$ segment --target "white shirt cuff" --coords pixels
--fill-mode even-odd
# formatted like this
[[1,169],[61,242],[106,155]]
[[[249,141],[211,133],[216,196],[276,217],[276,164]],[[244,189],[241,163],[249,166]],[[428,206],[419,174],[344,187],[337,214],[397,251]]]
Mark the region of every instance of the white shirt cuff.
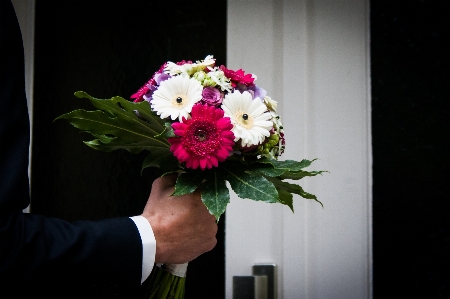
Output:
[[134,216],[129,218],[133,220],[137,227],[141,238],[142,244],[143,253],[142,260],[142,269],[141,284],[148,278],[153,268],[155,260],[156,248],[156,240],[152,228],[150,224],[146,218],[142,216]]

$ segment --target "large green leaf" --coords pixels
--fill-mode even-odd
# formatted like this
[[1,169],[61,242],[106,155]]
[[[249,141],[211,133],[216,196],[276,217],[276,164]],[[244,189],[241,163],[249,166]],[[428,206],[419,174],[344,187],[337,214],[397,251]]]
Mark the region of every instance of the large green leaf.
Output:
[[307,171],[302,170],[298,171],[288,171],[283,173],[280,177],[280,179],[284,180],[285,179],[297,180],[301,179],[305,177],[309,177],[318,175],[329,171]]
[[288,160],[280,161],[272,159],[263,158],[259,160],[256,162],[261,163],[265,163],[273,165],[273,168],[282,170],[283,169],[286,171],[298,171],[311,165],[313,161],[317,160],[318,159],[309,160],[303,159],[302,161]]
[[229,192],[224,175],[218,168],[213,168],[215,169],[210,170],[206,182],[202,185],[201,190],[202,201],[208,209],[210,213],[216,217],[217,223],[220,217],[225,211],[227,206],[230,201],[230,196]]
[[110,151],[118,149],[125,149],[134,154],[138,153],[143,150],[150,150],[153,148],[169,148],[170,146],[166,139],[161,135],[165,130],[165,122],[152,113],[148,102],[135,103],[124,99],[120,97],[114,97],[110,99],[96,99],[84,92],[76,92],[75,95],[80,98],[88,98],[94,106],[101,110],[87,111],[82,109],[76,110],[60,116],[55,120],[65,119],[76,128],[89,133],[93,135],[96,139],[85,143],[95,149],[105,151]]
[[[298,161],[290,160],[283,161],[271,160],[265,158],[254,162],[248,165],[247,169],[254,172],[260,173],[266,176],[273,177],[278,177],[283,180],[285,179],[298,180],[308,176],[315,176],[329,171],[307,171],[302,169],[311,165],[316,159],[310,161],[305,159],[299,162]],[[268,165],[273,166],[269,167]]]
[[73,94],[79,98],[86,98],[90,100],[93,106],[114,116],[118,117],[121,116],[125,118],[130,117],[129,121],[134,124],[135,120],[135,117],[148,121],[150,126],[157,132],[162,132],[165,122],[164,120],[154,114],[151,110],[149,103],[145,101],[141,102],[133,102],[117,96],[110,99],[101,99],[95,98],[83,91],[78,91]]
[[246,198],[251,199],[257,201],[262,201],[270,203],[274,203],[279,202],[278,193],[274,185],[269,181],[261,175],[248,173],[238,168],[234,168],[222,167],[226,172],[226,178],[229,182],[232,188],[240,198]]
[[274,168],[272,164],[267,163],[254,163],[246,165],[247,172],[250,172],[258,174],[262,174],[266,176],[273,177],[277,177],[285,173],[287,169]]
[[277,190],[283,190],[290,193],[294,193],[299,195],[307,199],[312,199],[319,203],[323,206],[323,204],[318,200],[316,196],[307,192],[305,192],[301,186],[282,181],[280,179],[276,178],[272,178],[268,177],[267,179],[273,183]]

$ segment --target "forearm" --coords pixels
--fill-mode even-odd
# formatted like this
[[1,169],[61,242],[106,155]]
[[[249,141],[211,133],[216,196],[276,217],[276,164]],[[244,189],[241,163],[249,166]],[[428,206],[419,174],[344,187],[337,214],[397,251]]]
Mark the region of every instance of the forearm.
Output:
[[138,230],[132,220],[127,217],[110,219],[98,221],[79,221],[71,223],[59,219],[43,217],[39,215],[27,214],[18,211],[13,213],[4,214],[0,216],[0,279],[10,279],[14,277],[23,281],[43,275],[54,274],[72,276],[76,273],[85,280],[96,280],[115,281],[128,284],[140,284],[142,269],[142,244]]

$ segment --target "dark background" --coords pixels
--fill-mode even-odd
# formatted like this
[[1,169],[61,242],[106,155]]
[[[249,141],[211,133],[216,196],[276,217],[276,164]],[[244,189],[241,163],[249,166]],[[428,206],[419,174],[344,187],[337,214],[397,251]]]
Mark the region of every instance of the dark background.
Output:
[[[226,1],[195,1],[195,5],[190,1],[107,1],[95,0],[47,1],[36,0],[34,109],[31,189],[32,199],[31,208],[33,212],[70,220],[81,219],[99,219],[108,217],[137,215],[141,213],[149,195],[152,181],[158,175],[158,171],[146,169],[141,176],[140,169],[145,154],[132,155],[125,151],[106,153],[93,150],[81,142],[92,139],[91,135],[81,133],[64,120],[52,121],[60,115],[81,108],[92,110],[94,108],[87,99],[78,99],[73,95],[75,91],[82,90],[97,98],[110,98],[117,95],[128,99],[167,61],[200,60],[211,54],[215,56],[218,64],[226,64]],[[225,215],[219,221],[218,245],[211,251],[189,263],[186,286],[186,298],[211,298],[210,293],[221,295],[225,293],[224,227]]]
[[374,298],[450,298],[449,240],[450,206],[448,191],[449,179],[449,115],[450,85],[449,74],[450,60],[449,53],[450,15],[447,1],[392,0],[388,1],[373,0],[370,4],[371,12],[372,133],[373,137],[373,218]]

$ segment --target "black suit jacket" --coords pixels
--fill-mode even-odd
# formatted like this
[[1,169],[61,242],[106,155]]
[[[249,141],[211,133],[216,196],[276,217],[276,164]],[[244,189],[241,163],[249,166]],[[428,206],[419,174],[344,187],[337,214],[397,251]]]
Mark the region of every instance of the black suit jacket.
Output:
[[124,298],[136,298],[140,286],[142,259],[142,247],[140,237],[134,222],[127,217],[110,219],[99,221],[81,221],[70,223],[63,220],[22,212],[29,202],[28,160],[29,142],[29,122],[24,82],[24,60],[22,39],[17,19],[12,5],[9,0],[0,0],[0,229],[0,298],[22,298],[26,295],[42,295],[46,298],[96,298],[106,294],[113,295],[122,292]]

